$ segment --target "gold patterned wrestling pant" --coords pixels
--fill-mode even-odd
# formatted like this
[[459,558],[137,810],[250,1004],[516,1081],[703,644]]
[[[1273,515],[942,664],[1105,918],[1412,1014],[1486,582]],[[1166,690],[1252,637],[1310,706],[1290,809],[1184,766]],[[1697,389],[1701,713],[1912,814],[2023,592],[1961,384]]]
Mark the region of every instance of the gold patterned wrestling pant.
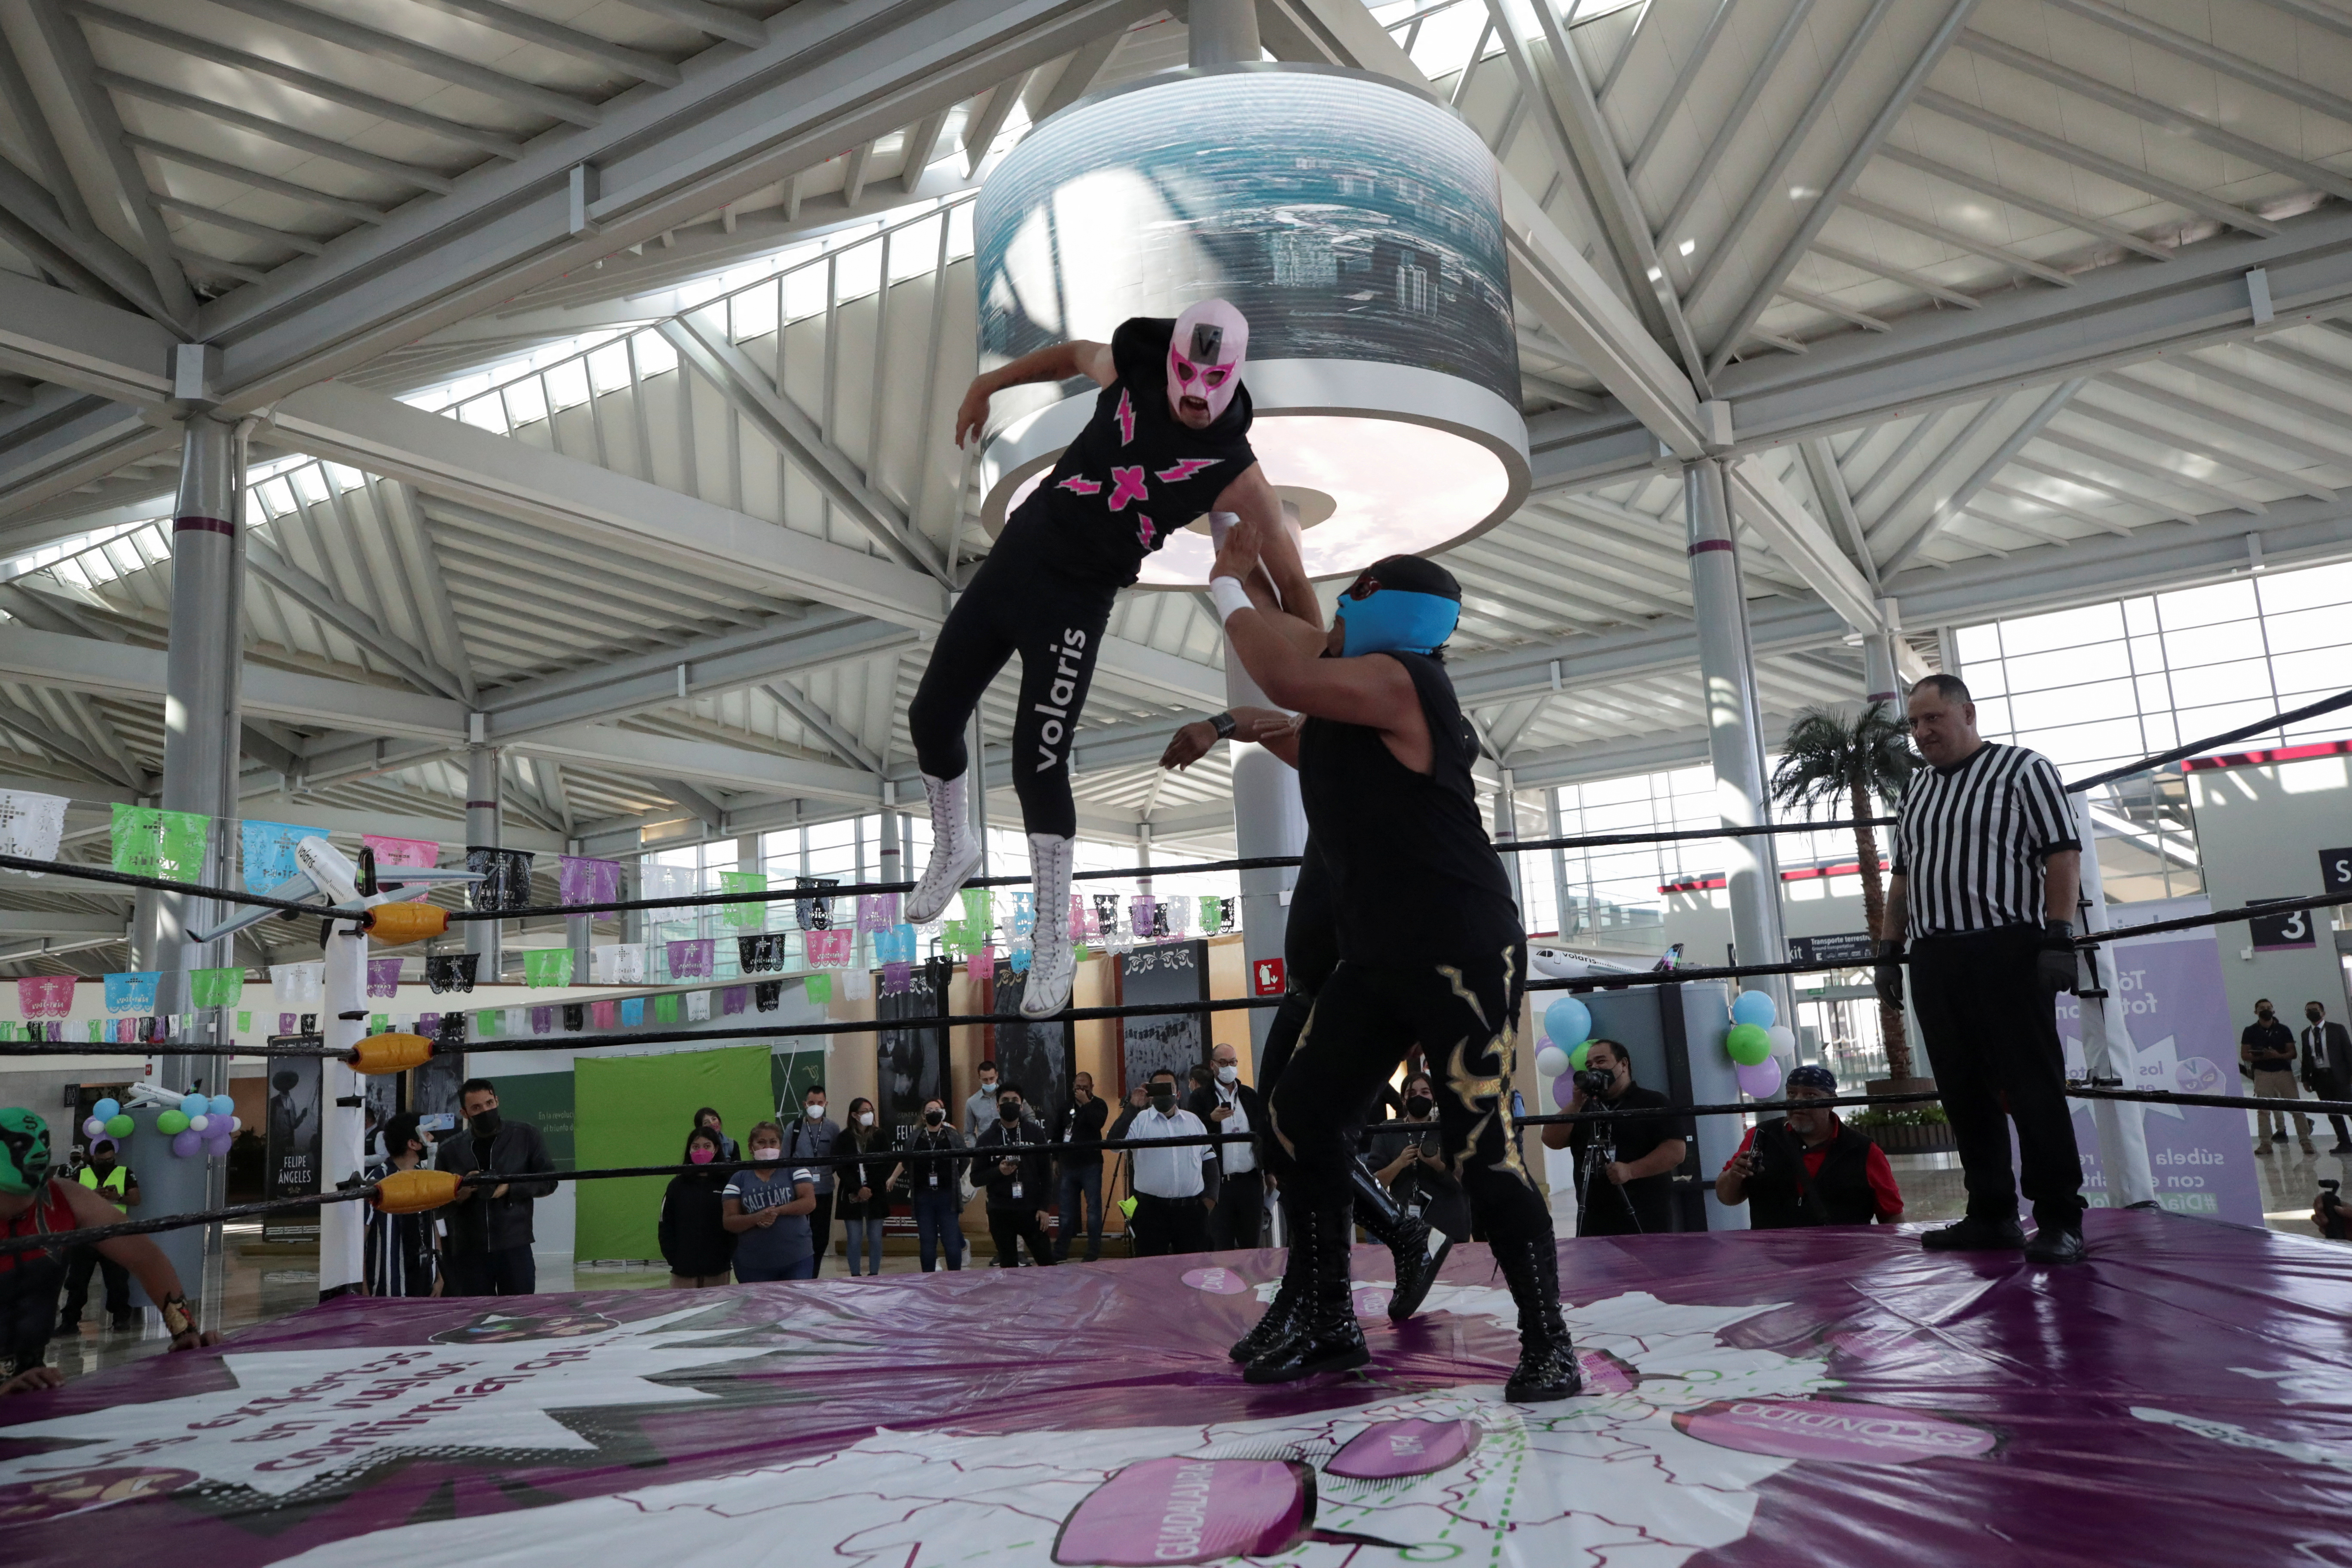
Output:
[[1544,1195],[1522,1163],[1509,1108],[1517,1020],[1525,986],[1526,942],[1517,938],[1482,956],[1453,955],[1456,962],[1373,964],[1342,961],[1318,992],[1299,1041],[1272,1093],[1272,1118],[1296,1164],[1284,1177],[1291,1195],[1313,1205],[1336,1205],[1349,1198],[1348,1171],[1359,1130],[1374,1112],[1380,1092],[1414,1044],[1420,1045],[1432,1079],[1444,1145],[1487,1234],[1502,1243],[1549,1233],[1550,1219]]

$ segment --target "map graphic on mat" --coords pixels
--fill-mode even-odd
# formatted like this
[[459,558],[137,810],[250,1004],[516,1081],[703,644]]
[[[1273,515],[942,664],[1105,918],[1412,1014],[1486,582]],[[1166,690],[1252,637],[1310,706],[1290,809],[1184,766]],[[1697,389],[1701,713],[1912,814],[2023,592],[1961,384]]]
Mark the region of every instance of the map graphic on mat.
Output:
[[[2091,1213],[2092,1265],[2053,1277],[2002,1255],[1931,1258],[1894,1229],[1699,1235],[1564,1244],[1562,1269],[1589,1393],[1564,1404],[1511,1406],[1498,1398],[1515,1348],[1511,1307],[1481,1247],[1460,1247],[1420,1320],[1372,1326],[1369,1374],[1245,1390],[1223,1353],[1272,1291],[1280,1253],[824,1282],[710,1292],[614,1291],[501,1300],[338,1301],[240,1333],[218,1352],[144,1360],[0,1408],[0,1511],[16,1564],[86,1564],[95,1542],[167,1542],[174,1563],[413,1567],[418,1561],[908,1564],[1385,1563],[1863,1564],[2283,1561],[2328,1532],[2352,1442],[2338,1321],[2326,1311],[2340,1255],[2323,1244],[2156,1213]],[[1382,1253],[1359,1250],[1366,1298],[1379,1299]]]

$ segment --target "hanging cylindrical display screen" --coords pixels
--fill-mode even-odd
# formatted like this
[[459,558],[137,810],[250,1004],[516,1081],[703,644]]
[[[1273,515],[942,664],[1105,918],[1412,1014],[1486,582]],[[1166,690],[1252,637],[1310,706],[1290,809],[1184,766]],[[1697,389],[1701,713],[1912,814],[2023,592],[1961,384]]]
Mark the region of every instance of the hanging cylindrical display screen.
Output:
[[[1526,441],[1495,164],[1481,139],[1439,103],[1387,80],[1316,68],[1252,67],[1160,78],[1076,104],[1039,127],[988,180],[976,216],[982,366],[1071,339],[1106,340],[1130,315],[1173,317],[1192,301],[1223,296],[1249,318],[1245,381],[1258,416],[1251,438],[1270,479],[1304,514],[1307,569],[1319,576],[1348,573],[1393,550],[1424,551],[1475,533],[1513,510],[1527,490]],[[992,531],[1040,478],[1086,418],[1092,388],[1024,387],[996,399],[983,479]],[[1145,584],[1198,584],[1211,558],[1204,533],[1181,533],[1144,567]]]

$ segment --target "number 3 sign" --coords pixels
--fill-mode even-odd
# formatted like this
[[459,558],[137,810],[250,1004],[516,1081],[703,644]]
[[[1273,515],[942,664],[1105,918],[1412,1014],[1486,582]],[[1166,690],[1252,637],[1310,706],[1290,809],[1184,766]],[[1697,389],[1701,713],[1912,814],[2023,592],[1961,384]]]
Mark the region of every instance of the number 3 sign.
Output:
[[[2313,912],[2306,910],[2296,910],[2277,914],[2252,917],[2249,921],[2252,944],[2256,951],[2278,951],[2313,948],[2316,945]],[[2271,900],[2251,900],[2250,904],[2257,905]]]

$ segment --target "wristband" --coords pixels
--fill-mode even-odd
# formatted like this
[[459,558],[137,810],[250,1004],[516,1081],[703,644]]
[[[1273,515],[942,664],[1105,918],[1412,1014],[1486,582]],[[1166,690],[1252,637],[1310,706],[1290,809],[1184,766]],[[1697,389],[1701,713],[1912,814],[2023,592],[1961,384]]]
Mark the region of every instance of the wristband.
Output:
[[1215,605],[1221,626],[1237,612],[1254,607],[1245,590],[1238,579],[1226,575],[1213,577],[1209,584],[1211,595]]
[[184,1333],[195,1331],[198,1326],[197,1306],[179,1293],[166,1296],[161,1306],[161,1315],[168,1336],[175,1338]]
[[1210,723],[1213,731],[1220,739],[1231,739],[1237,731],[1237,723],[1229,710],[1210,716],[1206,721]]

